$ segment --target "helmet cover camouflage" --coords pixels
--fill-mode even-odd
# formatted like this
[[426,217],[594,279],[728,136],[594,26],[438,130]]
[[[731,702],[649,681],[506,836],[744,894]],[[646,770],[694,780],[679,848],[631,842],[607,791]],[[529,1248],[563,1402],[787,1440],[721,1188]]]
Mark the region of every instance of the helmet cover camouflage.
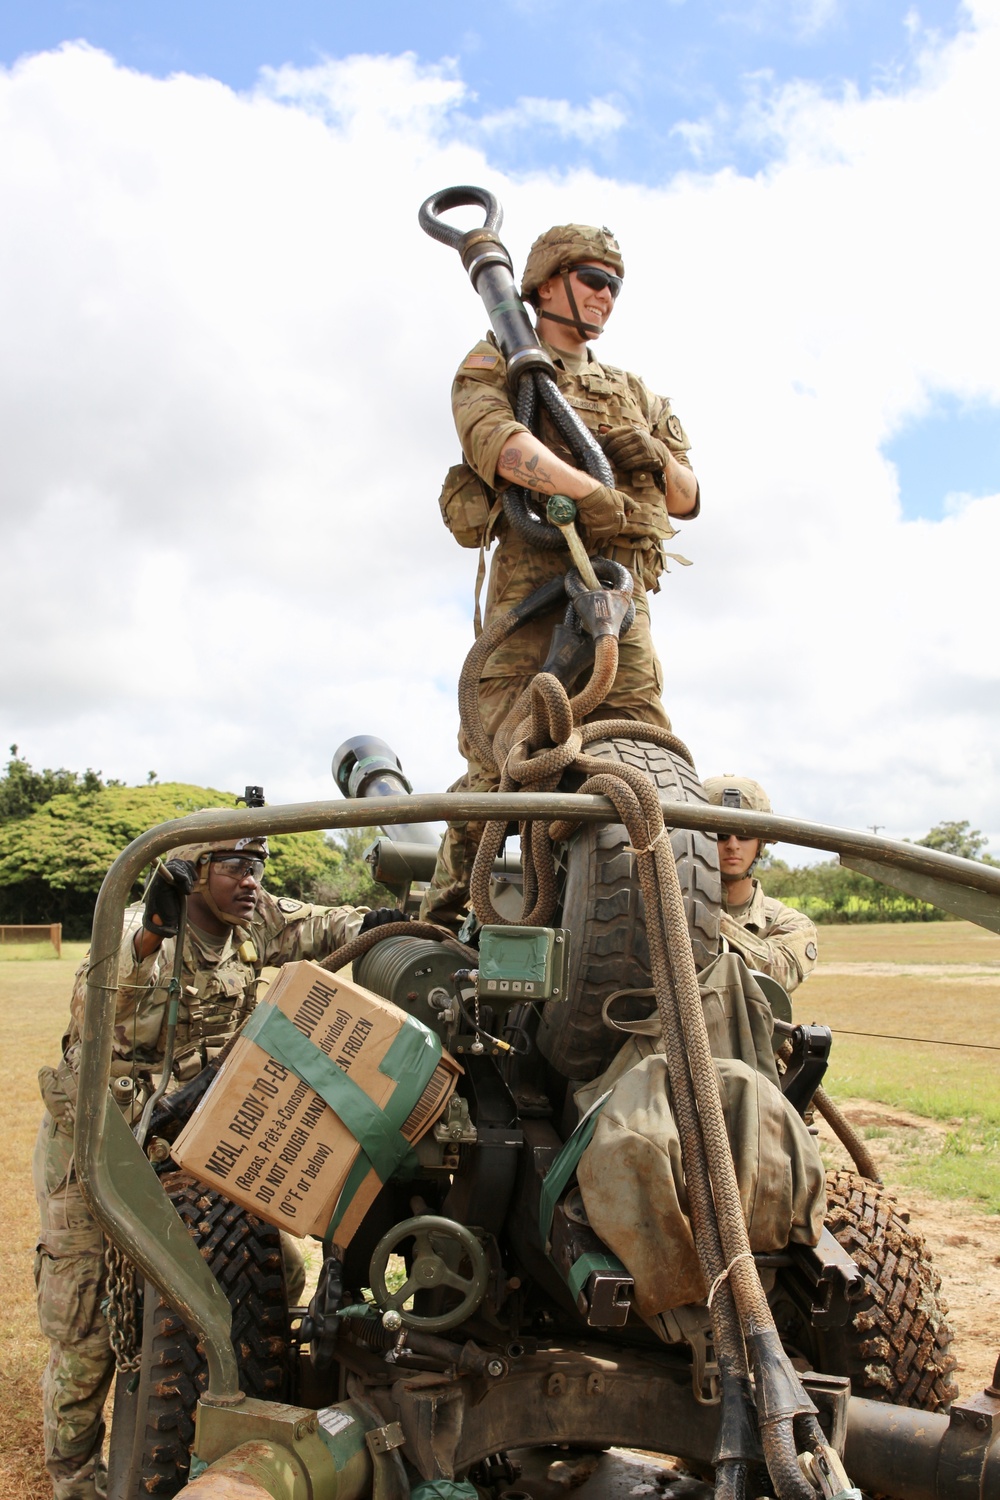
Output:
[[600,228],[576,224],[551,227],[537,238],[530,249],[522,278],[521,291],[522,298],[529,299],[541,284],[560,271],[585,262],[594,262],[610,266],[618,276],[624,277],[624,264],[618,243],[613,233],[605,226]]
[[206,904],[218,919],[231,926],[238,927],[244,925],[242,917],[223,910],[216,901],[209,884],[209,877],[213,855],[236,855],[253,856],[266,861],[269,855],[266,836],[252,835],[236,838],[230,838],[198,842],[177,847],[169,852],[166,859],[179,859],[188,861],[195,866],[197,877],[193,890]]
[[760,784],[754,780],[726,773],[720,776],[708,778],[702,783],[709,803],[719,806],[730,807],[762,813],[768,813],[772,811],[768,796]]
[[266,836],[253,835],[247,837],[223,839],[193,843],[179,847],[170,851],[166,858],[187,860],[197,866],[210,854],[241,854],[258,857],[266,860],[269,856]]

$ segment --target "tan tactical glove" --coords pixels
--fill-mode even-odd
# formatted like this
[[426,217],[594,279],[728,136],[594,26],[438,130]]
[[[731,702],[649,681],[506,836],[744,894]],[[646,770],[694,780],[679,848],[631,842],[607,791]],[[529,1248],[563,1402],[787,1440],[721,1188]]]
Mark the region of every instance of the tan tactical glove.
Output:
[[597,543],[612,539],[621,533],[628,514],[634,507],[632,500],[620,491],[599,484],[591,493],[576,502],[580,521],[589,541]]
[[630,426],[622,426],[602,435],[600,441],[606,455],[616,469],[625,472],[647,469],[654,470],[665,470],[669,461],[669,450],[664,444],[643,429]]

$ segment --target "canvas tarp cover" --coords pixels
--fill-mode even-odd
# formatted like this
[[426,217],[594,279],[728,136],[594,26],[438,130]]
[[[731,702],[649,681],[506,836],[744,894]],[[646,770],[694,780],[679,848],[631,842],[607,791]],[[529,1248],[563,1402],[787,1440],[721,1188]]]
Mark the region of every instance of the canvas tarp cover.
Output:
[[[690,1224],[680,1142],[656,1013],[646,1022],[631,1023],[643,1031],[631,1035],[603,1076],[576,1094],[581,1113],[611,1088],[591,1141],[581,1157],[577,1176],[588,1218],[599,1238],[618,1256],[634,1278],[636,1309],[645,1317],[705,1299],[708,1288],[698,1262]],[[704,1012],[752,1251],[776,1251],[792,1241],[815,1245],[821,1232],[825,1210],[825,1177],[817,1146],[803,1121],[781,1094],[771,1040],[772,1022],[766,999],[739,955],[727,952],[699,976]]]

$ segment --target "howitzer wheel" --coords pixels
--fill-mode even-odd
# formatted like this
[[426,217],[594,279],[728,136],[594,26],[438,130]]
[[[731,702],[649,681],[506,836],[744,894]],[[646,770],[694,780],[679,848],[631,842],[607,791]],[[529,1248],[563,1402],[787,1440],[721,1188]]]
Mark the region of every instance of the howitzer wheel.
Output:
[[[562,909],[558,922],[572,931],[566,1001],[545,1004],[537,1033],[538,1048],[556,1070],[567,1079],[586,1080],[595,1077],[609,1064],[625,1037],[606,1028],[601,1014],[604,1001],[615,991],[627,988],[646,989],[652,985],[643,898],[624,825],[584,825],[565,849]],[[721,887],[716,838],[700,831],[674,829],[670,835],[686,910],[697,970],[703,968],[718,955]],[[637,738],[597,740],[585,751],[588,755],[625,763],[646,772],[660,791],[679,801],[706,802],[696,771],[668,750]],[[652,999],[624,1000],[615,1012],[622,1019],[647,1015],[653,1007]]]
[[[243,1391],[248,1395],[279,1401],[285,1399],[290,1355],[288,1304],[279,1231],[182,1172],[163,1177],[162,1184],[233,1307],[232,1337]],[[197,1400],[208,1382],[204,1355],[181,1319],[160,1297],[153,1284],[145,1282],[142,1356],[135,1441],[142,1446],[136,1457],[137,1494],[173,1495],[187,1482]]]
[[827,1172],[827,1227],[852,1258],[864,1277],[864,1295],[850,1306],[846,1323],[838,1327],[815,1328],[809,1321],[808,1304],[782,1291],[781,1272],[771,1302],[785,1348],[803,1364],[825,1373],[849,1377],[855,1396],[931,1412],[946,1410],[958,1393],[950,1377],[957,1363],[951,1352],[953,1332],[946,1320],[947,1306],[940,1295],[940,1278],[922,1238],[909,1228],[892,1192],[847,1169]]
[[892,1193],[853,1172],[841,1170],[827,1173],[827,1226],[863,1272],[867,1291],[845,1326],[818,1332],[823,1371],[849,1375],[856,1395],[931,1412],[946,1409],[959,1393],[950,1378],[957,1362],[951,1353],[953,1332],[946,1320],[947,1305],[940,1296],[941,1279],[922,1238],[907,1227]]

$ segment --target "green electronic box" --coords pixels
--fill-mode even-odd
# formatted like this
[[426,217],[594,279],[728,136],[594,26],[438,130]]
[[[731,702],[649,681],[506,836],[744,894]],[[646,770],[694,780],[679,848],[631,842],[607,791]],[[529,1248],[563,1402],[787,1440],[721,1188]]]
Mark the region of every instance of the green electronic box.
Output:
[[500,1009],[504,1004],[564,999],[569,949],[569,930],[544,927],[489,925],[481,929],[479,943],[478,996]]

